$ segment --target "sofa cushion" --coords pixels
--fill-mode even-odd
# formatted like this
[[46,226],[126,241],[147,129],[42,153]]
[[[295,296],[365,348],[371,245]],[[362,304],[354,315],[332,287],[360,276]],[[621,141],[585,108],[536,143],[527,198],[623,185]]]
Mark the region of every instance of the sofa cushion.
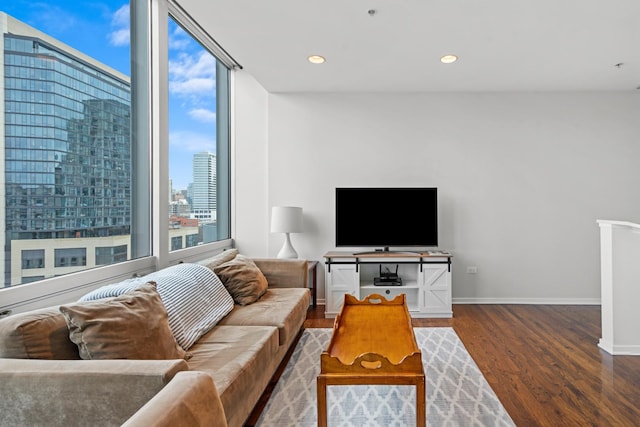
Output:
[[306,288],[295,288],[277,289],[269,288],[265,294],[256,303],[246,306],[237,306],[218,324],[238,326],[255,325],[274,326],[278,328],[280,345],[289,345],[298,333],[304,321],[310,302],[310,291]]
[[247,305],[255,302],[264,294],[268,286],[267,278],[264,275],[251,259],[239,253],[235,258],[222,264],[217,266],[213,270],[220,279],[233,298],[235,303],[241,305]]
[[183,349],[188,350],[197,340],[200,336],[210,330],[223,317],[233,309],[234,303],[233,299],[220,280],[209,268],[197,264],[183,263],[163,269],[140,278],[130,279],[114,285],[108,285],[98,289],[84,296],[79,300],[84,301],[116,296],[140,286],[148,281],[156,282],[158,291],[168,314],[170,327],[177,341]]
[[277,357],[278,347],[278,333],[276,328],[265,326],[251,326],[241,327],[219,325],[203,336],[191,349],[192,357],[188,362],[191,370],[207,372],[212,376],[219,394],[229,426],[242,426],[245,421],[267,386],[273,374],[273,360]]
[[82,359],[90,360],[103,359],[183,359],[187,353],[177,344],[169,326],[167,314],[154,282],[151,282],[115,298],[60,306],[60,310],[66,318],[71,340],[77,344]]
[[56,306],[12,315],[0,320],[0,358],[37,359],[80,359],[77,346],[69,338],[69,333],[65,319]]

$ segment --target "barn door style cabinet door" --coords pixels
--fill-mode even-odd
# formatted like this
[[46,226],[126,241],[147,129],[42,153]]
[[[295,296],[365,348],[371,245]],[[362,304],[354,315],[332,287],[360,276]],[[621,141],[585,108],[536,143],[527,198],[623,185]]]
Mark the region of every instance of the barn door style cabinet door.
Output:
[[332,317],[339,313],[343,302],[345,294],[350,294],[359,298],[359,277],[356,264],[340,264],[338,265],[332,265],[330,270],[326,269],[327,273],[325,283],[332,283],[326,289],[326,298],[325,313],[332,313]]
[[451,277],[448,267],[440,264],[422,264],[421,296],[419,305],[421,313],[428,313],[433,317],[452,317]]

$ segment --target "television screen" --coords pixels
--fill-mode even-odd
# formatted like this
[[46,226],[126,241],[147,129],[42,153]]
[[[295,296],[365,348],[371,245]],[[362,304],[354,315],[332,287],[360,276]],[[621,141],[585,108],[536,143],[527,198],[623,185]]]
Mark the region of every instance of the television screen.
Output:
[[416,187],[396,188],[381,188],[336,188],[336,247],[380,246],[388,251],[388,247],[421,246],[433,247],[438,245],[437,197],[437,188],[420,188]]

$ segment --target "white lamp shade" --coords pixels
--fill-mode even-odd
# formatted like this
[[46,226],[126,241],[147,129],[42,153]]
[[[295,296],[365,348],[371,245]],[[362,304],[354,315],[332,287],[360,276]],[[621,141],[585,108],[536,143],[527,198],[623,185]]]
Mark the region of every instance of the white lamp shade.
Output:
[[282,206],[284,207],[272,207],[271,226],[271,232],[275,233],[279,232],[286,233],[300,233],[303,231],[302,220],[302,208],[296,207]]

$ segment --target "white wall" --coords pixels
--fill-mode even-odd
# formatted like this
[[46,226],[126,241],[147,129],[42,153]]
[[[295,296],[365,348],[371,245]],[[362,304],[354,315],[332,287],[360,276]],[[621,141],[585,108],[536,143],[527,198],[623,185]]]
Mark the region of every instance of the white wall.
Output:
[[232,169],[234,176],[232,224],[236,247],[244,254],[255,257],[264,257],[268,255],[268,239],[269,211],[267,178],[268,174],[267,128],[268,108],[268,94],[249,73],[241,71],[233,73],[233,118]]
[[[261,162],[256,157],[266,155],[269,161],[265,182],[250,182],[241,176],[249,167],[238,168],[238,210],[243,212],[238,224],[240,244],[258,251],[267,237],[268,255],[275,256],[282,243],[282,236],[268,234],[269,206],[291,203],[304,209],[306,233],[292,235],[292,242],[301,257],[323,261],[322,254],[334,248],[334,188],[338,186],[435,186],[439,188],[441,246],[454,252],[453,295],[455,302],[599,303],[600,291],[599,230],[595,220],[600,218],[640,222],[640,199],[638,195],[640,146],[637,142],[640,132],[640,97],[634,93],[485,93],[475,94],[268,94],[267,152],[260,144],[264,141],[258,130],[250,136],[256,143],[239,142],[238,164]],[[255,115],[262,126],[264,101],[263,93],[259,89]],[[467,265],[479,267],[476,275],[466,274]],[[249,213],[249,199],[257,197],[258,203]],[[383,209],[372,206],[372,215],[383,215]],[[238,132],[251,132],[238,120]],[[259,233],[249,237],[245,227]],[[267,186],[267,201],[261,193]],[[322,286],[318,298],[325,298]],[[257,172],[250,181],[260,178]]]

